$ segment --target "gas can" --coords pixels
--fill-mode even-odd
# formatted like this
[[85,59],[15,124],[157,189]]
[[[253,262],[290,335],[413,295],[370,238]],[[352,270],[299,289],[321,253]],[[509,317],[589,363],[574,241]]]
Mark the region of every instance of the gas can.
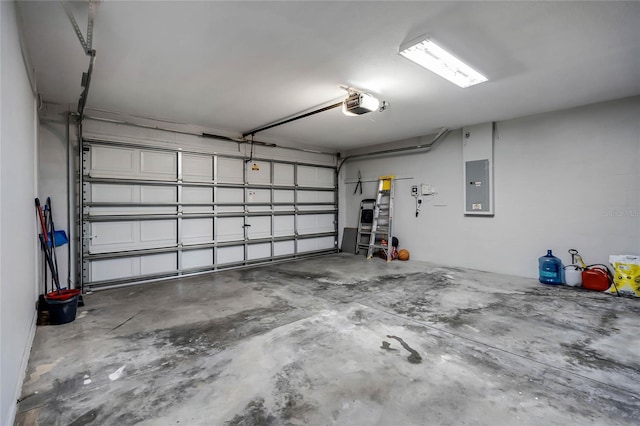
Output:
[[559,258],[552,255],[552,250],[547,250],[547,255],[543,256],[538,259],[539,263],[539,282],[546,284],[563,284],[562,263]]
[[596,291],[603,291],[608,290],[611,284],[609,272],[604,265],[597,265],[595,266],[590,266],[582,272],[582,285],[584,288]]

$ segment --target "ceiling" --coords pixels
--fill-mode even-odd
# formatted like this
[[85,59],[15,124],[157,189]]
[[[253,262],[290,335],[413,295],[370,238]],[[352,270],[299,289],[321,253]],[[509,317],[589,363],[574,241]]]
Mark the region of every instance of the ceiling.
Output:
[[[341,84],[366,90],[390,104],[389,110],[350,118],[335,109],[260,133],[255,138],[292,145],[322,147],[326,150],[344,150],[434,133],[441,127],[451,128],[524,116],[640,94],[640,2],[338,2],[211,1],[207,2],[127,2],[106,0],[97,4],[92,46],[97,53],[87,106],[202,126],[238,135],[273,121],[345,98]],[[19,9],[39,92],[44,101],[76,105],[81,91],[81,77],[89,63],[60,2],[21,2]],[[428,32],[435,40],[488,77],[490,81],[464,90],[397,55],[399,44]],[[71,7],[86,37],[87,4],[76,1]]]

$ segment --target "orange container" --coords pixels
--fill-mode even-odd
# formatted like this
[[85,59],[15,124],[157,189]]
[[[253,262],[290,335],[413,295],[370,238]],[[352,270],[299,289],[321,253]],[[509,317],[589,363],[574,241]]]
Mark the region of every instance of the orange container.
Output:
[[596,266],[592,267],[589,267],[582,272],[582,286],[585,288],[596,291],[604,291],[608,289],[611,284],[609,276],[609,271],[603,266]]

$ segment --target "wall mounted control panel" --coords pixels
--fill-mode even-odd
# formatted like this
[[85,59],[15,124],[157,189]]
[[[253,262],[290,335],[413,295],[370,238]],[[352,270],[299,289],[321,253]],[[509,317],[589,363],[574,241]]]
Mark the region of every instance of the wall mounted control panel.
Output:
[[415,197],[435,195],[437,194],[437,192],[434,185],[426,184],[422,184],[418,185],[413,185],[411,188],[411,195]]
[[463,128],[462,135],[463,148],[464,198],[464,215],[481,215],[490,216],[494,215],[493,167],[493,123],[485,123]]

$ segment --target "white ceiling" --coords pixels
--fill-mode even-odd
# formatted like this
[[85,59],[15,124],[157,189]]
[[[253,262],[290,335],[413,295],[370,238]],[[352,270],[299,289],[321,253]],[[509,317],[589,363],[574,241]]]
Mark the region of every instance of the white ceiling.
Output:
[[[97,6],[93,46],[98,52],[87,106],[198,125],[239,134],[278,119],[345,97],[341,84],[362,88],[390,103],[388,111],[347,118],[338,108],[257,134],[259,140],[343,150],[433,133],[441,127],[458,128],[466,125],[512,118],[640,94],[640,2],[268,2],[183,2],[136,2],[104,1]],[[80,80],[89,63],[59,2],[22,2],[21,7],[27,43],[37,76],[38,89],[45,101],[76,104],[81,92]],[[397,55],[399,44],[426,33],[490,78],[488,82],[464,90]],[[87,2],[73,3],[76,18],[86,35]]]

